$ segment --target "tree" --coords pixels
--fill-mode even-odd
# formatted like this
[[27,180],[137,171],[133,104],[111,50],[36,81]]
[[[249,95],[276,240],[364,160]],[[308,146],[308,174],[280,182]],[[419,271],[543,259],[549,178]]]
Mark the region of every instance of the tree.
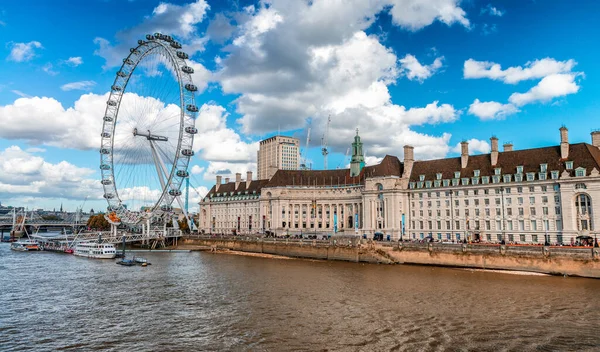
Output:
[[110,230],[110,225],[106,219],[104,218],[104,214],[100,214],[92,216],[88,219],[87,226],[87,227],[92,229],[99,230]]
[[183,219],[179,221],[178,222],[180,230],[185,233],[189,233],[190,231],[190,230],[187,219],[183,218],[185,219]]

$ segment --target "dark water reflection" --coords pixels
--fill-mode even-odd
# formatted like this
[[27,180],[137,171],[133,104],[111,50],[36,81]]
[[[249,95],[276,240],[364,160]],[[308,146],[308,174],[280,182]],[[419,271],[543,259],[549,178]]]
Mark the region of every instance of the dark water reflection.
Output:
[[444,351],[511,351],[600,350],[600,280],[554,277],[523,276],[415,266],[389,266],[298,260],[277,260],[205,253],[156,253],[144,255],[154,264],[146,268],[116,266],[113,261],[94,260],[52,253],[18,253],[10,251],[8,245],[2,243],[0,250],[0,351],[51,350],[177,351],[319,351]]

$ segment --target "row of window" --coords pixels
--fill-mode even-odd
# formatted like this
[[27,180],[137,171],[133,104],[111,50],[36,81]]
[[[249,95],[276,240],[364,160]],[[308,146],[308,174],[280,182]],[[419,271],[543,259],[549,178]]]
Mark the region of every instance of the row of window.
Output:
[[[503,238],[503,234],[486,234],[486,241],[492,241],[494,240],[499,242],[503,240],[503,239],[509,242],[516,242],[515,239],[521,242],[532,242],[537,243],[541,240],[543,240],[546,235],[542,236],[535,234],[530,235],[524,234],[506,234]],[[441,240],[454,241],[452,240],[461,241],[461,234],[456,232],[454,240],[450,232],[443,235],[442,233],[438,233],[435,236],[438,240],[443,241]],[[423,233],[419,233],[419,239],[423,239],[426,237],[434,237],[434,234],[427,234],[427,236]],[[556,235],[556,242],[561,243],[563,242],[563,235]],[[417,240],[417,234],[412,232],[412,238]],[[550,243],[550,235],[548,235],[547,239]]]
[[[554,230],[550,228],[551,220],[531,220],[527,221],[523,220],[506,220],[504,229],[502,227],[502,222],[500,219],[493,222],[489,220],[481,221],[477,220],[473,221],[468,221],[457,220],[453,223],[450,221],[437,221],[435,229],[433,221],[412,221],[412,229],[427,230],[493,230],[500,231],[505,230],[510,231],[516,230],[523,231],[527,230],[534,231],[541,230],[546,231],[555,230],[559,231],[562,230],[562,219],[558,219],[553,222],[555,226]],[[491,225],[495,225],[494,229]]]
[[[506,205],[508,206],[512,205],[512,198],[495,198],[494,201],[496,206]],[[478,207],[481,203],[481,199],[463,199],[463,203],[466,208],[472,204]],[[541,204],[548,204],[549,200],[548,196],[541,196]],[[517,197],[517,205],[524,205],[524,197]],[[536,197],[530,195],[529,200],[529,204],[536,204]],[[483,198],[483,205],[488,206],[490,205],[490,198]],[[560,196],[556,195],[554,197],[554,202],[559,205],[560,202]],[[444,203],[446,207],[450,207],[451,203],[450,199],[446,199]],[[458,207],[461,203],[459,199],[454,199],[454,206]],[[424,208],[424,201],[418,201],[419,208]],[[430,208],[435,204],[430,200],[427,203],[427,207]],[[441,207],[441,200],[437,200],[435,203],[437,207]],[[411,204],[412,208],[416,208],[416,204],[413,200]]]
[[[565,161],[565,169],[569,170],[573,170],[573,161]],[[524,166],[516,166],[516,175],[523,175]],[[540,164],[540,173],[547,173],[547,164],[543,163],[545,164]],[[494,176],[502,176],[502,168],[494,168]],[[454,178],[457,179],[461,178],[461,171],[454,171]],[[473,177],[480,177],[480,170],[473,170]],[[436,180],[442,180],[443,174],[438,172],[436,175]],[[424,181],[426,175],[419,175],[420,181]],[[551,172],[559,174],[556,170]],[[536,174],[534,172],[526,174]]]
[[[462,195],[466,197],[472,195],[476,196],[480,195],[479,189],[470,190],[466,189],[461,191],[458,190],[454,191],[445,191],[444,194],[447,197],[458,197]],[[434,193],[430,192],[422,193],[424,192],[415,193],[411,193],[411,198],[415,198],[415,195],[418,195],[418,198],[423,199],[425,194],[428,198],[432,198],[432,194],[435,194],[435,198],[440,198],[441,192],[438,191]],[[495,194],[512,194],[512,188],[508,187],[502,188],[494,188],[493,190]],[[530,186],[526,189],[528,189],[530,193],[534,193],[538,190],[536,186]],[[553,187],[553,191],[557,192],[560,191],[560,185],[554,183]],[[545,184],[539,188],[541,192],[547,192],[548,188]],[[524,189],[521,185],[516,188],[517,193],[523,193]],[[483,195],[490,195],[490,189],[483,189]],[[586,189],[585,184],[577,184],[576,188],[581,188]]]
[[[517,207],[517,215],[521,216],[525,216],[525,208],[521,207]],[[484,216],[488,217],[491,216],[492,210],[488,208],[483,209]],[[513,208],[505,208],[505,215],[509,216],[513,216]],[[535,207],[530,207],[528,215],[535,216],[537,211]],[[482,215],[482,210],[478,208],[474,210],[473,214],[477,217]],[[494,212],[496,216],[502,216],[502,208],[495,208]],[[549,207],[542,207],[542,215],[549,215]],[[554,212],[557,216],[561,214],[561,208],[557,205]],[[445,216],[450,218],[451,214],[451,209],[445,209]],[[464,216],[470,216],[471,214],[470,209],[464,209]],[[442,212],[440,209],[436,209],[436,217],[442,217]],[[433,217],[433,210],[427,210],[428,217]],[[460,216],[460,209],[454,209],[455,216]],[[419,216],[424,218],[424,210],[419,210]],[[412,216],[416,218],[416,211],[412,209]]]

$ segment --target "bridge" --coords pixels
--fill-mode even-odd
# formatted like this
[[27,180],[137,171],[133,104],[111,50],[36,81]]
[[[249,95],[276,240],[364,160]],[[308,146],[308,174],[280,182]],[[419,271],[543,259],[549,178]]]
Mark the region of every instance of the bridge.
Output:
[[153,230],[143,233],[134,233],[123,231],[118,231],[114,232],[108,231],[85,232],[74,235],[51,236],[31,235],[29,237],[37,241],[44,242],[62,242],[66,241],[71,245],[76,242],[87,241],[92,241],[104,244],[112,244],[117,245],[124,242],[128,243],[139,242],[146,243],[150,245],[154,248],[159,245],[165,245],[165,240],[170,239],[176,239],[182,236],[182,231],[178,229],[168,228],[169,229]]

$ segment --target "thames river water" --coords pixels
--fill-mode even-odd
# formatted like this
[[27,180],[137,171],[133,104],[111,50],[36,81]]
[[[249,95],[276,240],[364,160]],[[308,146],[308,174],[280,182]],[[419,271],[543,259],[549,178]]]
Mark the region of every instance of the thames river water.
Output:
[[294,351],[600,351],[600,280],[543,276],[526,276],[419,266],[392,266],[320,261],[270,259],[203,252],[177,253],[142,253],[153,265],[146,267],[124,267],[116,265],[114,260],[96,260],[48,252],[30,253],[13,252],[5,242],[0,247],[0,351],[11,351]]

